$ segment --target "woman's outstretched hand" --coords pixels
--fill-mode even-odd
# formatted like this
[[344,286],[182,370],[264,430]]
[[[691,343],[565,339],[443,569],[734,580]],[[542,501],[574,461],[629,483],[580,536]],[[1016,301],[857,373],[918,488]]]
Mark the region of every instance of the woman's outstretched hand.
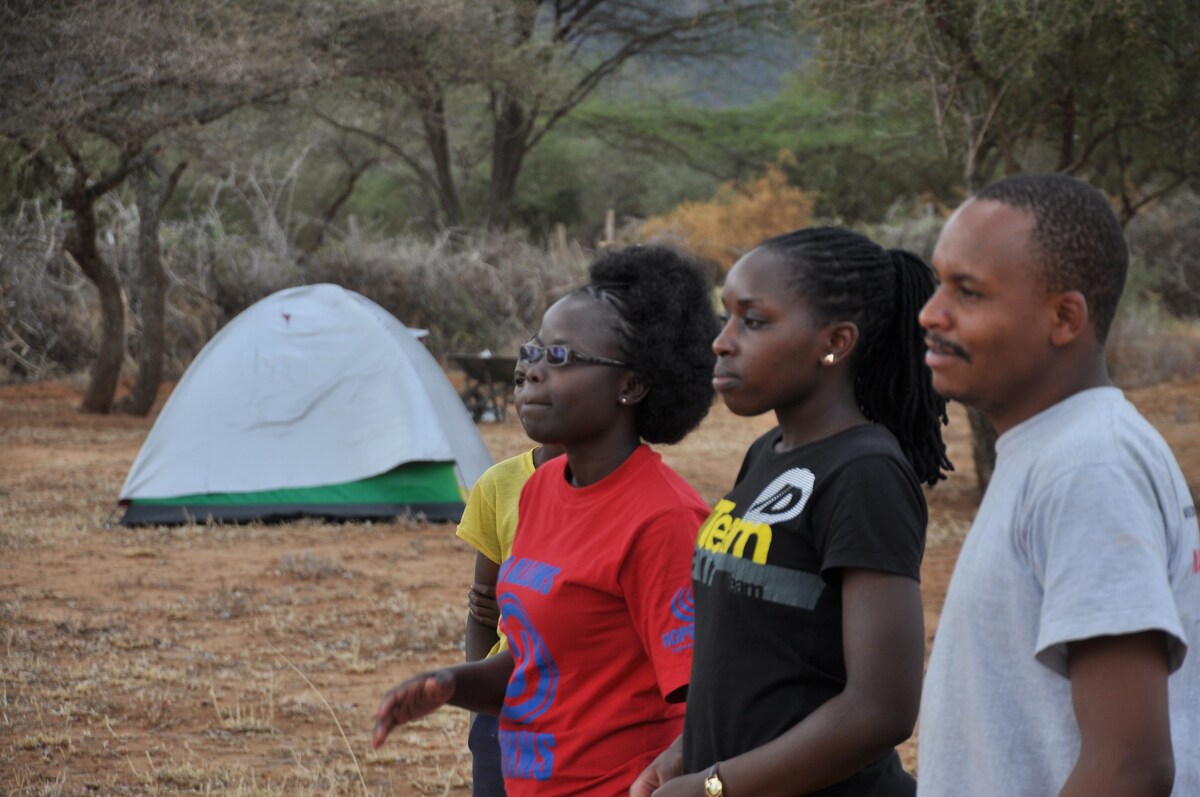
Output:
[[439,670],[414,676],[385,693],[376,713],[376,721],[371,738],[372,748],[380,747],[394,727],[426,716],[449,701],[455,690],[454,674],[446,670]]

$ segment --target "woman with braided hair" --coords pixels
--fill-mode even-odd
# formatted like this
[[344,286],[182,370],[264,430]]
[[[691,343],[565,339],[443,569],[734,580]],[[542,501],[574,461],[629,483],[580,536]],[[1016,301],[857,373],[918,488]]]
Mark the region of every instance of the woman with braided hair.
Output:
[[728,316],[712,347],[717,355],[713,383],[731,411],[744,417],[774,411],[779,425],[752,443],[733,487],[700,529],[692,566],[696,614],[693,666],[683,735],[641,774],[630,793],[635,797],[818,795],[913,795],[916,783],[902,768],[894,746],[910,737],[918,711],[924,650],[923,615],[918,581],[928,515],[921,484],[936,484],[950,467],[941,435],[946,403],[933,392],[917,313],[934,290],[932,271],[909,252],[884,249],[864,236],[839,228],[814,228],[770,238],[737,262],[726,279],[721,299]]

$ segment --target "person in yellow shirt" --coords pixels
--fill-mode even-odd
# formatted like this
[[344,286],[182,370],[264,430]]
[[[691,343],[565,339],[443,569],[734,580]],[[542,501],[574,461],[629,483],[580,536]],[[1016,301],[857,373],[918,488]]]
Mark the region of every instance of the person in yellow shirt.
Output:
[[[483,474],[471,491],[456,535],[477,548],[473,583],[469,591],[465,644],[466,662],[476,661],[496,654],[507,646],[506,638],[497,629],[499,613],[496,601],[496,584],[500,565],[510,554],[517,528],[518,505],[522,487],[539,466],[562,453],[562,448],[555,444],[536,447],[495,464]],[[498,736],[498,717],[478,713],[472,720],[468,738],[468,747],[472,754],[473,797],[504,797],[505,793]],[[519,363],[514,374],[514,399],[519,417],[525,384],[524,364]]]

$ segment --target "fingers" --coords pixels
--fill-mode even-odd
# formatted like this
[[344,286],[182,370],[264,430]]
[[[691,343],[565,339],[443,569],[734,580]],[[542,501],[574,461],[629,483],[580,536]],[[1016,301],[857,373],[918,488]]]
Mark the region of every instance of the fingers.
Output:
[[476,621],[491,627],[497,626],[499,618],[499,610],[495,595],[495,587],[491,585],[474,583],[468,593],[468,604],[469,612]]
[[497,628],[499,620],[499,613],[495,611],[490,611],[469,604],[469,613],[471,617],[482,625],[492,628]]
[[425,682],[434,680],[429,676],[419,676],[405,682],[386,693],[376,713],[376,720],[371,739],[372,748],[377,748],[385,741],[392,728],[417,718],[427,712],[421,712],[420,708],[424,702],[421,698],[425,690]]
[[373,729],[370,742],[373,749],[378,749],[386,739],[393,725],[392,723],[386,723],[381,720],[377,720]]
[[629,792],[629,797],[651,797],[654,791],[660,784],[658,774],[652,764],[644,770],[638,777],[631,786]]
[[654,791],[670,779],[672,775],[662,772],[660,759],[656,760],[646,767],[630,787],[629,797],[651,797]]
[[399,721],[392,715],[398,705],[402,705],[405,699],[407,682],[385,694],[376,712],[376,719],[371,738],[372,748],[378,748],[386,739],[391,730]]
[[454,693],[454,680],[452,674],[442,670],[417,676],[397,686],[385,694],[376,712],[376,721],[371,737],[372,748],[380,747],[394,727],[423,717],[445,704]]
[[682,748],[682,737],[679,737],[656,757],[642,772],[631,786],[629,793],[630,797],[651,797],[657,790],[668,782],[680,776],[683,771]]

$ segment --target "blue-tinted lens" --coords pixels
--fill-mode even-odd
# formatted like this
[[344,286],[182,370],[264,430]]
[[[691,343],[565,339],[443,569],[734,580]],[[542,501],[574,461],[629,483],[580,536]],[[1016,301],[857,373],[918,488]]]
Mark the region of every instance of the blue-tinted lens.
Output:
[[544,347],[533,344],[524,344],[519,347],[519,359],[531,363],[539,362],[545,356],[547,365],[556,367],[565,365],[573,359],[573,352],[567,346],[555,345]]

